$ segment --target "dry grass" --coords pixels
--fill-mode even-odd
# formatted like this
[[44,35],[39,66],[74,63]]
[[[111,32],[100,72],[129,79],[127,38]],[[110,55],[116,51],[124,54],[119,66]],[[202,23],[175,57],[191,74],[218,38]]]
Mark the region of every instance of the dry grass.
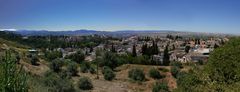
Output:
[[[163,68],[170,69],[170,67],[168,66],[159,66],[143,65],[139,65],[127,64],[116,68],[116,78],[112,81],[108,81],[104,80],[103,76],[101,73],[101,71],[99,71],[100,77],[99,79],[96,79],[96,74],[84,73],[78,73],[80,76],[73,77],[72,79],[74,80],[74,84],[76,84],[79,78],[83,76],[88,77],[91,79],[94,86],[93,90],[90,91],[93,92],[151,92],[152,90],[153,84],[157,81],[167,81],[170,89],[171,90],[175,88],[176,88],[176,81],[173,77],[170,72],[163,72],[159,71],[161,74],[165,76],[166,77],[158,80],[155,80],[149,77],[148,74],[149,69],[150,69],[153,67],[158,69],[159,68]],[[143,69],[147,80],[143,82],[136,82],[130,81],[130,79],[128,77],[128,71],[133,68],[137,68],[135,67]]]

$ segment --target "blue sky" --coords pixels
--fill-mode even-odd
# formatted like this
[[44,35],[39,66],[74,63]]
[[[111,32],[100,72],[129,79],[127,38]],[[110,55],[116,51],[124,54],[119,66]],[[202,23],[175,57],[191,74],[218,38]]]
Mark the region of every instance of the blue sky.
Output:
[[64,30],[69,30],[86,29],[107,31],[124,30],[170,30],[185,31],[208,32],[231,33],[240,33],[240,0],[0,0],[0,29],[18,29],[41,30],[49,30],[53,31]]

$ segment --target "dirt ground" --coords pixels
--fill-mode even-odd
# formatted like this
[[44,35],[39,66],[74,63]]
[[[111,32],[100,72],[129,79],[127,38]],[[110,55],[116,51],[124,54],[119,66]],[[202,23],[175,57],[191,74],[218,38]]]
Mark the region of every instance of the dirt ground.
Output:
[[[148,74],[149,69],[153,68],[151,67],[158,68],[163,68],[170,69],[170,67],[162,66],[141,65],[137,65],[127,64],[116,68],[117,73],[116,71],[116,78],[112,81],[108,81],[104,80],[103,76],[101,73],[101,71],[99,71],[99,79],[96,79],[96,74],[84,73],[79,73],[80,76],[76,77],[73,77],[74,83],[75,84],[81,76],[89,77],[91,79],[94,86],[93,90],[90,91],[93,92],[151,92],[153,86],[156,81],[167,81],[170,89],[171,90],[175,88],[176,88],[176,81],[173,77],[170,72],[165,72],[165,73],[160,71],[161,74],[165,75],[165,78],[159,80],[155,80],[149,77]],[[133,68],[138,68],[143,69],[146,77],[146,81],[141,83],[133,82],[129,80],[128,75],[128,71]]]
[[43,74],[49,70],[49,68],[47,64],[45,63],[44,62],[44,61],[40,59],[40,62],[37,63],[40,65],[34,66],[26,62],[23,62],[21,59],[20,64],[23,65],[23,69],[27,71],[25,72],[28,72],[34,75],[43,76]]

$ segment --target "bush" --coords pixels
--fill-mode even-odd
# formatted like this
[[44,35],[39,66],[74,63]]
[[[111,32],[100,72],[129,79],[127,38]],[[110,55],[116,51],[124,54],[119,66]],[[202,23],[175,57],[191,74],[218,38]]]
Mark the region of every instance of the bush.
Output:
[[61,77],[59,78],[65,79],[63,78],[70,79],[72,75],[72,73],[71,73],[66,70],[63,70],[57,74]]
[[177,78],[177,74],[178,74],[180,70],[179,67],[173,66],[171,68],[171,74],[176,78]]
[[50,69],[54,71],[54,72],[58,72],[61,71],[61,68],[63,64],[63,61],[60,59],[57,59],[53,60],[50,64]]
[[174,61],[170,63],[171,66],[175,66],[179,68],[183,68],[182,63],[180,62]]
[[181,72],[179,74],[178,72],[177,81],[178,88],[184,91],[191,92],[189,91],[194,91],[196,85],[200,84],[200,81],[197,76],[191,73]]
[[34,65],[39,65],[36,63],[40,60],[35,56],[34,55],[31,59],[31,64]]
[[65,58],[70,59],[73,61],[77,62],[78,63],[82,63],[84,61],[85,57],[84,53],[81,51],[77,51],[77,53],[75,53],[65,57]]
[[67,68],[67,72],[69,72],[71,76],[76,76],[78,72],[77,68],[77,64],[75,63],[69,63]]
[[99,66],[107,66],[111,68],[112,69],[113,69],[120,65],[121,62],[118,61],[120,61],[119,58],[116,53],[109,52],[105,52],[103,56],[103,59],[99,62]]
[[202,60],[200,60],[196,63],[199,65],[204,65],[204,61]]
[[45,86],[49,87],[49,91],[52,92],[74,92],[75,90],[73,84],[70,82],[71,81],[65,78],[62,78],[55,73],[50,71],[48,71],[47,73],[46,71],[44,78],[43,77],[43,82]]
[[86,73],[89,71],[90,67],[91,67],[89,62],[82,62],[82,65],[81,63],[80,68],[81,72]]
[[58,51],[52,51],[50,52],[46,52],[45,55],[46,58],[51,61],[58,58],[62,58],[62,52]]
[[157,69],[153,68],[149,70],[149,76],[155,79],[159,79],[163,77],[161,76],[159,71]]
[[169,92],[168,86],[167,83],[163,82],[165,83],[156,82],[153,87],[152,92]]
[[78,82],[78,87],[83,90],[89,90],[93,88],[93,86],[90,79],[86,77],[84,77],[80,78],[80,80]]
[[143,70],[136,68],[132,69],[128,72],[128,77],[132,79],[132,80],[139,81],[144,81],[145,79],[145,75],[143,71]]
[[160,71],[165,72],[169,72],[169,70],[165,68],[159,68]]
[[95,74],[96,72],[94,68],[92,67],[90,67],[89,71],[91,74]]
[[103,70],[104,79],[107,80],[111,81],[112,80],[115,78],[115,75],[113,71],[108,67],[106,69],[106,66]]
[[104,66],[102,72],[103,75],[105,72],[104,70],[111,70],[111,68],[107,66]]

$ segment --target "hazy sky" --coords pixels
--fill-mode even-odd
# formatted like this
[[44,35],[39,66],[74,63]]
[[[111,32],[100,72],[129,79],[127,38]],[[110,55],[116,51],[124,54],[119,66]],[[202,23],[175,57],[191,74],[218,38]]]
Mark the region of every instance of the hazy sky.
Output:
[[186,31],[209,32],[238,33],[240,33],[240,0],[0,0],[0,29],[19,29],[42,30],[49,30],[53,31],[62,30],[90,29],[95,30],[111,31],[116,30],[173,30]]

